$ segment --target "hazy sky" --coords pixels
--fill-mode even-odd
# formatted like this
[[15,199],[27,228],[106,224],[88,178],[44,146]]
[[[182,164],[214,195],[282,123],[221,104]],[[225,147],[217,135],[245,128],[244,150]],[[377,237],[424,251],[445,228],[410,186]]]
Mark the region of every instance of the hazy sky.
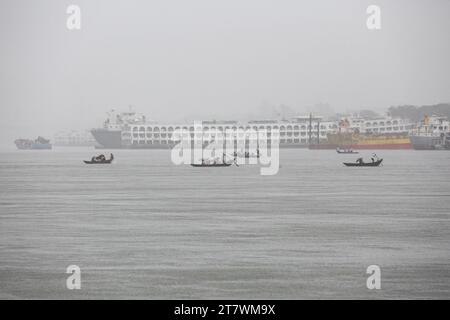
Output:
[[[226,118],[268,115],[257,112],[265,106],[285,104],[300,111],[320,103],[327,103],[337,111],[365,108],[382,111],[392,105],[411,104],[431,104],[450,101],[450,0],[370,0],[316,0],[312,1],[290,0],[85,0],[0,0],[0,107],[0,144],[10,144],[17,137],[51,136],[56,131],[66,129],[86,129],[101,125],[109,108],[126,109],[130,104],[150,118],[163,122],[197,118]],[[380,5],[382,29],[377,32],[366,28],[366,8],[371,4]],[[71,3],[81,7],[81,30],[71,31],[66,28],[67,8]]]

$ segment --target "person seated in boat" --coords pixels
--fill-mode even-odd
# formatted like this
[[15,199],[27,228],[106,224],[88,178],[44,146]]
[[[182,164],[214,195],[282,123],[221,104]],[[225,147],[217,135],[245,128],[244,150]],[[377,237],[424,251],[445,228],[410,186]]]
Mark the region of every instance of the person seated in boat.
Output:
[[358,158],[356,161],[356,163],[361,164],[365,163],[363,162],[363,158]]
[[111,162],[114,158],[113,154],[111,152],[110,157]]
[[105,156],[102,154],[96,157],[95,158],[95,162],[102,162],[106,160]]

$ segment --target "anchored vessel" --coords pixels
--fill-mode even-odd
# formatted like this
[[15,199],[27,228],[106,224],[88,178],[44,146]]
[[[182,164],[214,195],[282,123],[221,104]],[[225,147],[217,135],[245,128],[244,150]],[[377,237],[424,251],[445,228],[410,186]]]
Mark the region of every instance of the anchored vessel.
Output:
[[413,148],[417,150],[450,150],[450,123],[445,117],[431,116],[432,117],[425,116],[424,120],[420,124],[416,129],[412,131],[410,137],[412,144]]
[[357,154],[360,153],[351,149],[343,149],[337,148],[336,151],[339,154]]
[[386,149],[412,149],[412,145],[407,132],[403,133],[375,134],[347,133],[337,133],[328,135],[328,140],[326,143],[313,145],[310,146],[311,149],[334,149],[338,148],[343,149],[363,149],[367,150]]
[[[131,110],[127,112],[117,113],[114,110],[108,113],[108,117],[102,128],[94,129],[91,132],[97,142],[97,148],[109,148],[158,149],[172,148],[177,142],[172,139],[175,130],[183,130],[183,135],[194,136],[194,125],[184,124],[158,124],[153,121],[148,121],[146,117]],[[245,122],[241,122],[232,120],[228,121],[202,121],[202,127],[205,133],[205,138],[208,133],[217,130],[223,131],[227,130],[245,130],[252,129],[256,131],[261,130],[266,130],[270,132],[279,131],[280,143],[280,147],[303,148],[308,147],[310,139],[321,140],[326,139],[327,133],[335,132],[339,126],[333,121],[321,121],[320,128],[318,123],[312,124],[313,131],[308,129],[309,117],[297,117],[290,120],[256,120]],[[322,120],[316,116],[315,121]]]
[[[217,130],[225,131],[227,129],[235,130],[239,129],[244,130],[252,129],[256,131],[279,132],[280,147],[291,148],[334,149],[338,148],[347,149],[411,149],[411,143],[407,132],[415,126],[413,124],[401,119],[386,117],[374,120],[366,120],[355,117],[339,121],[324,121],[322,117],[309,115],[296,117],[289,120],[254,120],[246,122],[232,121],[202,121],[202,127],[205,133]],[[113,110],[108,113],[108,117],[102,128],[94,129],[91,132],[97,142],[97,148],[109,148],[160,149],[171,148],[179,142],[173,140],[173,133],[177,130],[183,130],[183,136],[194,137],[194,125],[184,124],[159,124],[154,121],[147,120],[145,116],[132,111],[118,113]]]
[[18,149],[23,150],[37,150],[52,149],[52,145],[50,144],[50,140],[48,140],[40,136],[38,138],[34,140],[26,139],[18,139],[14,141],[14,142]]
[[388,117],[374,119],[350,118],[342,119],[339,123],[339,131],[327,134],[326,142],[320,143],[315,143],[310,145],[310,149],[401,149],[411,149],[412,147],[408,132],[414,128],[414,124],[404,119]]

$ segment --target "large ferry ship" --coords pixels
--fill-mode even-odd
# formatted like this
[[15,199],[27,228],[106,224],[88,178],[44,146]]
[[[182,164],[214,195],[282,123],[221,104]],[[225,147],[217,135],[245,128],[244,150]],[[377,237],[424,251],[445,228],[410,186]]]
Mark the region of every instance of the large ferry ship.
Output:
[[[145,116],[131,111],[118,113],[113,110],[108,113],[108,117],[102,128],[94,129],[91,132],[97,142],[97,148],[105,148],[158,149],[171,148],[177,143],[172,140],[173,132],[178,129],[184,130],[193,134],[194,130],[194,124],[159,124],[153,121],[148,121]],[[305,148],[313,141],[325,142],[328,133],[335,132],[338,128],[337,122],[333,121],[325,121],[320,117],[304,116],[306,117],[296,117],[290,120],[254,120],[246,122],[241,122],[232,120],[228,121],[218,121],[214,120],[206,121],[202,121],[202,126],[205,131],[218,130],[224,131],[228,129],[235,130],[239,129],[243,130],[252,129],[257,131],[264,129],[268,131],[279,130],[280,136],[280,147],[301,148]]]
[[[387,117],[369,121],[356,117],[351,117],[339,120],[325,120],[319,116],[297,116],[287,120],[253,120],[245,122],[233,121],[202,121],[202,126],[205,131],[212,130],[246,130],[251,129],[256,130],[279,131],[280,141],[280,148],[310,148],[315,149],[343,147],[374,149],[403,149],[412,148],[407,132],[414,126],[401,119],[394,119]],[[118,112],[111,110],[102,128],[94,129],[91,132],[97,142],[97,148],[106,148],[159,149],[172,147],[177,143],[172,140],[173,132],[178,129],[182,129],[193,134],[194,130],[194,124],[159,124],[154,121],[149,121],[146,117],[131,110],[127,112]],[[350,136],[351,140],[346,140]]]
[[445,117],[433,116],[425,116],[424,120],[422,120],[419,126],[415,129],[411,131],[410,138],[414,149],[419,150],[450,150],[450,122]]

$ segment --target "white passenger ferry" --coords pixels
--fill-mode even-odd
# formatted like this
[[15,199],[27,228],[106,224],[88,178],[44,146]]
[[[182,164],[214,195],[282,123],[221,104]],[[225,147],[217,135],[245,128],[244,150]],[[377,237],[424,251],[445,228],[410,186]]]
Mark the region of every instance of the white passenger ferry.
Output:
[[[329,135],[336,134],[346,130],[354,130],[364,133],[389,133],[404,132],[411,129],[412,125],[401,119],[394,119],[387,117],[371,121],[352,116],[330,121],[318,116],[297,116],[288,120],[254,120],[246,122],[232,121],[202,121],[202,127],[204,131],[247,130],[252,129],[256,131],[263,130],[270,132],[279,131],[280,147],[295,148],[305,148],[312,144],[319,144],[326,143]],[[150,121],[146,117],[131,110],[127,112],[117,112],[113,110],[108,113],[108,117],[102,128],[94,129],[91,132],[97,142],[97,148],[116,148],[157,149],[173,147],[177,142],[172,140],[173,134],[176,130],[182,130],[186,133],[194,134],[194,124],[159,124],[154,121]]]

